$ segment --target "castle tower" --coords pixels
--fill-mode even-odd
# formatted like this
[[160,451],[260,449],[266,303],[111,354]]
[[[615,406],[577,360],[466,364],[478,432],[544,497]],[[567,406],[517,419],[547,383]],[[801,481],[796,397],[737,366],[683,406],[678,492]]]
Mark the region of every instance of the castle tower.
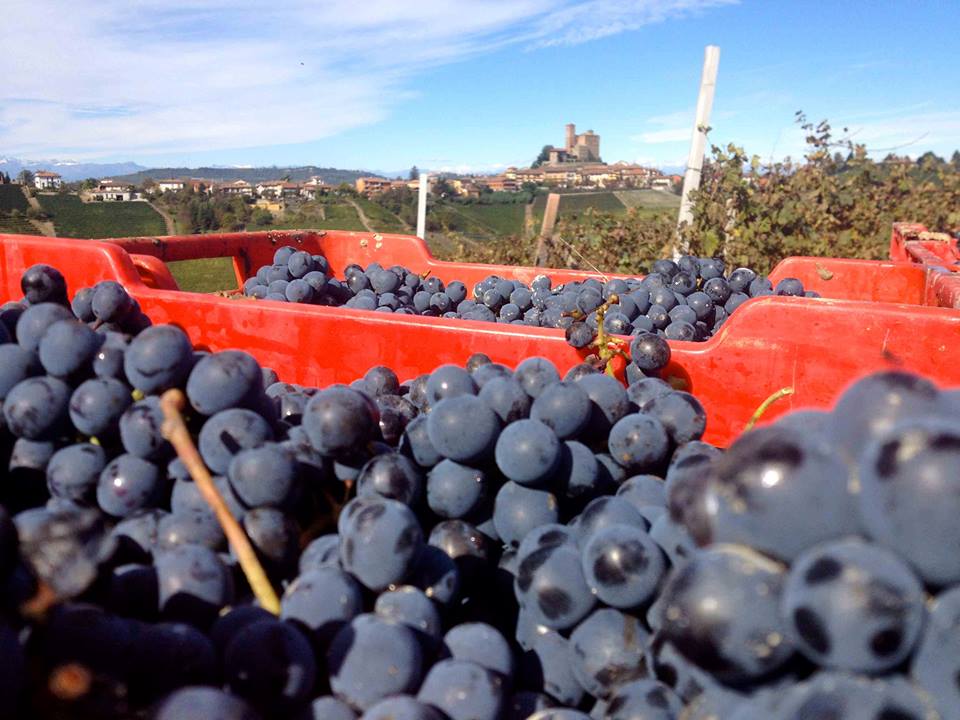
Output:
[[565,138],[565,148],[568,153],[572,152],[576,143],[576,128],[574,123],[570,123],[565,126],[566,133]]

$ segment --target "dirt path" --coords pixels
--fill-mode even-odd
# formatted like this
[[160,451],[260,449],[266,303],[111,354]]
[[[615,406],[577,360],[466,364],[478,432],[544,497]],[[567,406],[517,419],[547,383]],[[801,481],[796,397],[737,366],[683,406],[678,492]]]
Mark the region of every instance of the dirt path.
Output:
[[176,228],[174,219],[164,210],[153,203],[148,201],[147,203],[152,208],[163,218],[166,228],[166,235],[177,235]]
[[533,201],[532,201],[524,206],[524,233],[526,237],[532,236],[534,233],[534,229],[533,225],[534,221],[533,214]]
[[[30,219],[29,222],[37,229],[40,234],[50,237],[55,237],[56,235],[54,224],[50,221],[46,221]],[[23,193],[29,205],[38,211],[44,212],[38,200],[29,193],[25,187],[21,187]]]
[[376,232],[370,223],[362,208],[356,201],[348,197],[346,199],[348,203],[354,207],[357,213],[361,223],[369,232]]

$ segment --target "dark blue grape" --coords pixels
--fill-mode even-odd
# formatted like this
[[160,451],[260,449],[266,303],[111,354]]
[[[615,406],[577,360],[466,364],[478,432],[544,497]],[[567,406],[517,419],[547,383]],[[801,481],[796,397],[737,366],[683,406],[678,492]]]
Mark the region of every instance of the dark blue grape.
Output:
[[[711,484],[704,489],[704,501],[709,509],[705,517],[706,527],[700,527],[695,519],[688,519],[686,524],[694,536],[703,542],[740,543],[786,561],[791,561],[807,548],[819,542],[859,532],[860,524],[854,499],[849,490],[850,479],[847,468],[837,453],[817,436],[775,426],[761,428],[740,437],[725,454],[719,456],[711,463]],[[678,463],[668,484],[674,494],[677,483],[676,474],[685,470]],[[797,510],[804,508],[816,508],[816,512],[806,513]],[[693,465],[693,472],[705,466],[701,463]],[[915,484],[912,474],[910,486]]]
[[97,283],[94,288],[91,306],[94,315],[100,323],[116,323],[121,321],[130,314],[134,307],[134,301],[120,283],[110,280]]
[[442,400],[436,404],[428,415],[427,429],[430,442],[439,454],[459,462],[468,463],[475,462],[487,456],[492,452],[501,428],[500,419],[481,399],[471,395],[461,395]]
[[535,400],[544,389],[561,379],[556,367],[547,358],[537,357],[532,357],[524,360],[516,367],[515,377],[528,395]]
[[323,568],[339,568],[339,536],[335,533],[320,536],[311,541],[304,549],[300,556],[298,563],[300,573]]
[[50,325],[40,342],[38,349],[38,356],[42,365],[49,375],[65,379],[89,371],[91,361],[105,338],[84,324],[74,320],[61,320]]
[[670,447],[670,440],[662,423],[655,417],[642,413],[634,413],[621,418],[611,429],[608,442],[610,454],[619,464],[629,471],[636,472],[651,471],[661,466],[666,460]]
[[960,683],[956,682],[960,674],[960,608],[960,588],[955,587],[939,594],[930,606],[924,629],[911,663],[910,674],[933,698],[943,717],[954,720],[960,710]]
[[411,629],[424,646],[432,651],[439,646],[442,636],[442,621],[436,606],[419,588],[407,584],[380,594],[374,605],[374,615],[386,621],[404,625]]
[[362,588],[351,576],[335,567],[318,567],[301,573],[285,590],[281,604],[281,619],[298,624],[325,645],[339,629],[363,611]]
[[613,425],[619,420],[630,412],[630,404],[623,386],[615,379],[605,374],[597,373],[585,375],[577,380],[578,387],[585,392],[592,402],[590,421],[582,434],[584,442],[588,443],[605,441]]
[[478,509],[487,496],[489,485],[486,475],[482,470],[445,459],[431,469],[427,479],[427,504],[434,513],[443,518],[463,518],[469,516]]
[[426,483],[423,473],[413,461],[398,452],[388,452],[374,457],[363,466],[356,480],[357,495],[375,494],[402,502],[407,505],[415,505],[421,501]]
[[829,431],[830,438],[850,462],[855,463],[867,445],[885,435],[898,423],[912,419],[923,419],[947,412],[942,397],[931,382],[918,376],[900,371],[890,371],[872,374],[856,382],[842,394],[835,405]]
[[588,584],[602,602],[617,608],[628,609],[641,604],[651,598],[657,589],[666,571],[666,561],[660,549],[643,529],[635,526],[615,524],[593,532],[585,542],[582,552],[583,573]]
[[548,491],[525,487],[514,482],[506,482],[496,495],[494,507],[493,522],[498,534],[505,544],[517,547],[529,531],[543,524],[557,522],[559,515],[559,509],[556,497]]
[[433,405],[444,399],[465,395],[475,395],[477,391],[477,386],[468,372],[459,366],[453,365],[442,365],[434,370],[428,377],[425,388],[427,400]]
[[422,531],[416,518],[407,506],[397,501],[371,495],[352,500],[342,511],[339,523],[341,565],[369,589],[380,590],[402,581],[414,564],[423,544]]
[[257,447],[273,439],[273,432],[265,420],[259,415],[250,410],[233,408],[221,411],[209,418],[203,425],[199,434],[198,447],[203,460],[214,474],[225,474],[234,456],[244,449]]
[[47,302],[29,306],[19,317],[16,322],[16,336],[18,344],[25,350],[32,352],[37,352],[41,340],[47,329],[57,321],[74,319],[72,313],[61,304]]
[[9,390],[3,404],[3,413],[7,429],[15,436],[33,440],[51,439],[64,430],[67,425],[71,388],[61,380],[47,376],[26,378]]
[[[630,356],[636,365],[646,372],[657,372],[668,365],[671,356],[669,344],[661,337],[652,333],[642,333],[634,338],[630,346]],[[669,321],[669,316],[666,316],[666,321],[659,326],[666,327]],[[659,324],[655,320],[655,325]]]
[[780,617],[779,606],[785,573],[781,566],[746,548],[730,545],[700,551],[669,577],[659,601],[661,633],[686,659],[710,673],[720,682],[737,682],[762,676],[782,665],[794,652],[787,625]]
[[616,491],[616,495],[630,502],[651,523],[666,510],[667,499],[664,479],[654,475],[637,475],[629,478],[622,483]]
[[395,694],[413,692],[418,686],[422,676],[423,660],[421,648],[413,632],[404,625],[386,621],[370,613],[355,618],[337,633],[330,646],[327,658],[330,675],[330,686],[336,696],[356,708],[366,710],[381,700]]
[[896,556],[878,546],[855,540],[846,539],[821,544],[802,554],[793,564],[783,592],[781,612],[803,654],[819,664],[836,669],[872,673],[881,672],[897,665],[909,655],[920,634],[924,616],[923,589],[913,572]]
[[157,572],[159,592],[158,600],[161,614],[170,619],[199,624],[204,627],[216,617],[220,609],[233,599],[232,579],[218,554],[209,548],[191,544],[184,544],[156,554],[154,562]]
[[231,691],[248,700],[259,709],[266,712],[285,714],[300,706],[311,697],[317,672],[316,661],[308,642],[302,634],[291,625],[275,619],[256,621],[242,628],[227,647],[223,659],[225,679]]
[[265,569],[272,578],[287,578],[295,573],[299,548],[299,529],[294,519],[274,507],[256,507],[244,513],[241,524]]
[[541,546],[520,558],[515,581],[515,594],[520,605],[527,610],[538,623],[559,630],[573,627],[592,609],[596,600],[582,572],[580,553],[575,546],[568,543],[561,543]]
[[247,353],[236,350],[229,350],[212,354],[203,358],[193,368],[186,383],[186,394],[194,408],[202,414],[211,415],[229,408],[244,407],[255,409],[262,394],[262,378],[260,366],[252,356]]
[[130,388],[119,380],[98,378],[84,381],[72,394],[69,405],[69,416],[75,428],[82,434],[89,436],[113,437],[117,435],[120,418],[128,407],[133,403]]
[[245,449],[236,454],[230,462],[227,475],[237,498],[248,507],[268,506],[283,507],[290,498],[295,484],[297,469],[293,456],[277,444],[267,444],[259,447]]
[[60,271],[48,265],[38,264],[28,268],[21,277],[20,286],[26,301],[33,305],[46,302],[52,302],[62,304],[67,304],[67,286],[64,278]]
[[175,691],[162,700],[155,709],[152,716],[153,720],[195,720],[195,718],[206,718],[210,720],[259,720],[259,715],[242,699],[216,688],[203,686],[183,687]]
[[544,389],[530,407],[530,417],[543,423],[551,428],[559,439],[568,440],[576,437],[583,431],[590,419],[592,410],[591,399],[579,384],[569,381],[564,381],[551,384]]
[[857,500],[864,526],[871,537],[906,560],[929,585],[944,586],[960,581],[960,561],[953,550],[960,537],[956,519],[960,506],[960,427],[955,420],[919,419],[901,423],[880,440],[871,443],[861,457],[859,472],[861,487]]
[[145,394],[160,393],[171,388],[181,386],[191,369],[193,362],[193,351],[189,339],[183,331],[173,325],[156,325],[145,330],[132,340],[123,357],[123,365],[126,376],[132,385]]
[[320,453],[326,455],[337,455],[354,451],[376,437],[379,419],[375,404],[362,394],[345,386],[333,386],[318,393],[311,398],[304,411],[303,426],[312,445]]
[[106,463],[106,455],[101,447],[88,443],[80,443],[60,449],[51,457],[46,469],[47,487],[53,497],[63,498],[80,504],[89,505],[95,503],[96,489],[99,477]]
[[[541,691],[554,701],[572,706],[579,705],[584,695],[584,690],[574,675],[571,665],[571,654],[568,640],[556,631],[543,627],[536,633],[530,649],[521,661],[521,673],[526,684]],[[524,720],[529,716],[523,715]]]
[[129,669],[131,688],[135,697],[147,700],[155,699],[180,687],[212,683],[218,674],[216,653],[210,640],[202,633],[191,626],[179,623],[159,623],[147,627],[136,636],[132,656],[132,665]]
[[604,496],[592,500],[584,509],[576,519],[573,525],[578,537],[578,541],[582,544],[588,541],[592,534],[613,525],[629,525],[645,531],[648,527],[648,523],[641,513],[628,502],[620,497],[612,496]]
[[96,493],[97,503],[104,512],[115,517],[127,517],[142,509],[153,506],[159,498],[163,485],[159,470],[155,465],[143,459],[130,455],[120,455],[105,466],[99,477]]
[[2,402],[13,387],[24,380],[41,372],[41,366],[36,353],[25,350],[17,344],[11,343],[0,344],[0,402]]
[[665,337],[669,340],[684,341],[695,341],[697,338],[697,332],[695,327],[689,323],[678,321],[673,321],[664,330]]
[[509,680],[514,674],[514,658],[509,643],[497,629],[485,623],[474,622],[460,624],[450,629],[443,638],[443,651],[445,655],[457,660],[469,661],[496,673]]
[[[523,389],[518,381],[511,377],[494,377],[483,384],[477,396],[491,407],[505,424],[525,418],[529,415],[531,403],[530,398]],[[492,364],[484,367],[498,367]],[[474,377],[480,374],[479,370]]]
[[609,475],[603,471],[594,454],[587,446],[575,441],[565,441],[562,446],[560,464],[551,482],[563,496],[579,503],[585,503],[598,496],[612,491],[614,484],[610,480]]
[[432,667],[425,678],[417,696],[419,700],[437,708],[443,712],[452,720],[498,720],[504,700],[503,680],[496,674],[472,662],[459,660],[443,660]]
[[696,398],[689,393],[678,391],[654,398],[646,407],[644,412],[658,419],[664,427],[673,443],[679,445],[701,438],[706,428],[706,414],[702,406]]
[[774,294],[780,296],[798,296],[802,297],[804,294],[804,288],[802,282],[796,278],[785,278],[780,280],[774,290]]
[[573,673],[585,690],[597,698],[610,698],[617,688],[632,680],[643,678],[646,674],[644,656],[648,634],[637,619],[611,608],[603,608],[595,611],[579,624],[570,635],[570,654]]
[[683,702],[668,686],[656,680],[648,679],[639,679],[619,686],[609,699],[607,707],[607,717],[611,720],[636,720],[640,717],[644,720],[672,720],[680,715],[683,709]]
[[428,468],[436,464],[443,458],[434,447],[429,437],[428,428],[428,416],[420,415],[411,420],[404,430],[398,449],[402,453],[410,457],[421,467]]
[[421,589],[427,597],[441,605],[449,605],[457,598],[459,589],[459,572],[453,557],[441,548],[427,545],[422,550],[408,576],[407,581],[411,584]]
[[157,397],[151,396],[132,404],[119,418],[119,433],[124,449],[130,454],[150,460],[161,460],[171,454],[172,448],[162,434],[163,414]]
[[538,485],[548,478],[556,469],[560,461],[560,443],[552,429],[540,421],[528,419],[521,419],[506,426],[498,438],[495,449],[495,457],[498,468],[509,479],[524,485]]
[[221,549],[225,543],[225,536],[218,522],[212,520],[205,514],[190,512],[188,513],[172,513],[161,518],[157,525],[157,536],[156,545],[159,550],[167,550],[183,544],[197,544],[216,550]]

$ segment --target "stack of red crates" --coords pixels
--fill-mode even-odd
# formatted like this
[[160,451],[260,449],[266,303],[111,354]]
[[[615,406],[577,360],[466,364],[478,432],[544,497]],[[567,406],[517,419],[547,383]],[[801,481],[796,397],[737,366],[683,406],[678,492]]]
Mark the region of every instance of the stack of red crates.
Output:
[[[20,274],[34,263],[47,262],[63,271],[72,292],[108,278],[121,282],[155,322],[172,322],[183,328],[197,346],[214,351],[236,347],[246,350],[288,382],[316,385],[353,381],[374,364],[392,367],[403,381],[446,363],[464,363],[473,352],[485,352],[495,361],[511,366],[532,355],[547,357],[563,372],[582,361],[584,353],[568,346],[560,330],[244,299],[180,291],[165,262],[220,257],[232,257],[238,288],[284,244],[325,255],[339,277],[348,263],[399,265],[449,281],[460,280],[469,286],[491,274],[528,281],[543,273],[558,283],[597,275],[575,271],[442,262],[433,258],[422,241],[412,236],[335,231],[286,231],[215,235],[129,238],[95,241],[0,234],[0,299],[20,298]],[[783,260],[770,275],[771,282],[794,276],[823,299],[767,296],[747,301],[731,316],[717,335],[704,343],[671,342],[673,357],[664,375],[695,394],[708,412],[707,441],[724,446],[738,435],[760,403],[778,389],[792,387],[794,393],[772,406],[765,420],[794,408],[827,407],[847,384],[870,371],[899,368],[924,374],[943,386],[960,385],[960,282],[956,241],[916,225],[898,224],[893,227],[890,261],[795,257]]]

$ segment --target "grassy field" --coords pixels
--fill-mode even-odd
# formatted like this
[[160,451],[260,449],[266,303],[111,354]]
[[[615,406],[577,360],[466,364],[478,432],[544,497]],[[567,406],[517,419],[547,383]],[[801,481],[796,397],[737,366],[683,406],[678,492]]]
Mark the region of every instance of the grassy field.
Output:
[[108,203],[82,203],[76,195],[46,195],[42,194],[37,196],[43,209],[51,216],[58,236],[78,238],[101,238],[146,235],[165,235],[165,224],[162,217],[146,203],[140,202]]
[[373,229],[379,232],[390,233],[401,233],[409,230],[398,217],[384,207],[365,198],[361,197],[356,199],[357,203],[362,209]]
[[35,226],[28,220],[24,217],[19,217],[15,218],[9,217],[0,217],[0,233],[24,234],[35,235],[39,234]]
[[365,231],[354,207],[345,203],[323,205],[326,217],[321,217],[318,211],[309,206],[302,211],[277,220],[272,225],[262,229],[311,229],[361,231]]
[[186,291],[209,293],[221,290],[235,289],[237,285],[231,258],[211,258],[207,259],[168,262],[167,264],[180,289]]
[[633,190],[617,191],[614,193],[621,203],[628,208],[640,207],[641,208],[679,208],[681,198],[677,195],[666,191],[645,189],[643,190]]
[[591,209],[599,212],[622,213],[627,209],[614,192],[598,192],[596,193],[578,193],[561,196],[559,212],[563,215],[582,212]]
[[498,235],[521,235],[524,229],[525,204],[499,204],[481,205],[477,204],[469,205],[457,203],[453,205],[459,213],[469,218],[479,225]]
[[8,184],[2,184],[0,187],[0,213],[8,212],[15,210],[25,213],[29,205],[20,185]]

